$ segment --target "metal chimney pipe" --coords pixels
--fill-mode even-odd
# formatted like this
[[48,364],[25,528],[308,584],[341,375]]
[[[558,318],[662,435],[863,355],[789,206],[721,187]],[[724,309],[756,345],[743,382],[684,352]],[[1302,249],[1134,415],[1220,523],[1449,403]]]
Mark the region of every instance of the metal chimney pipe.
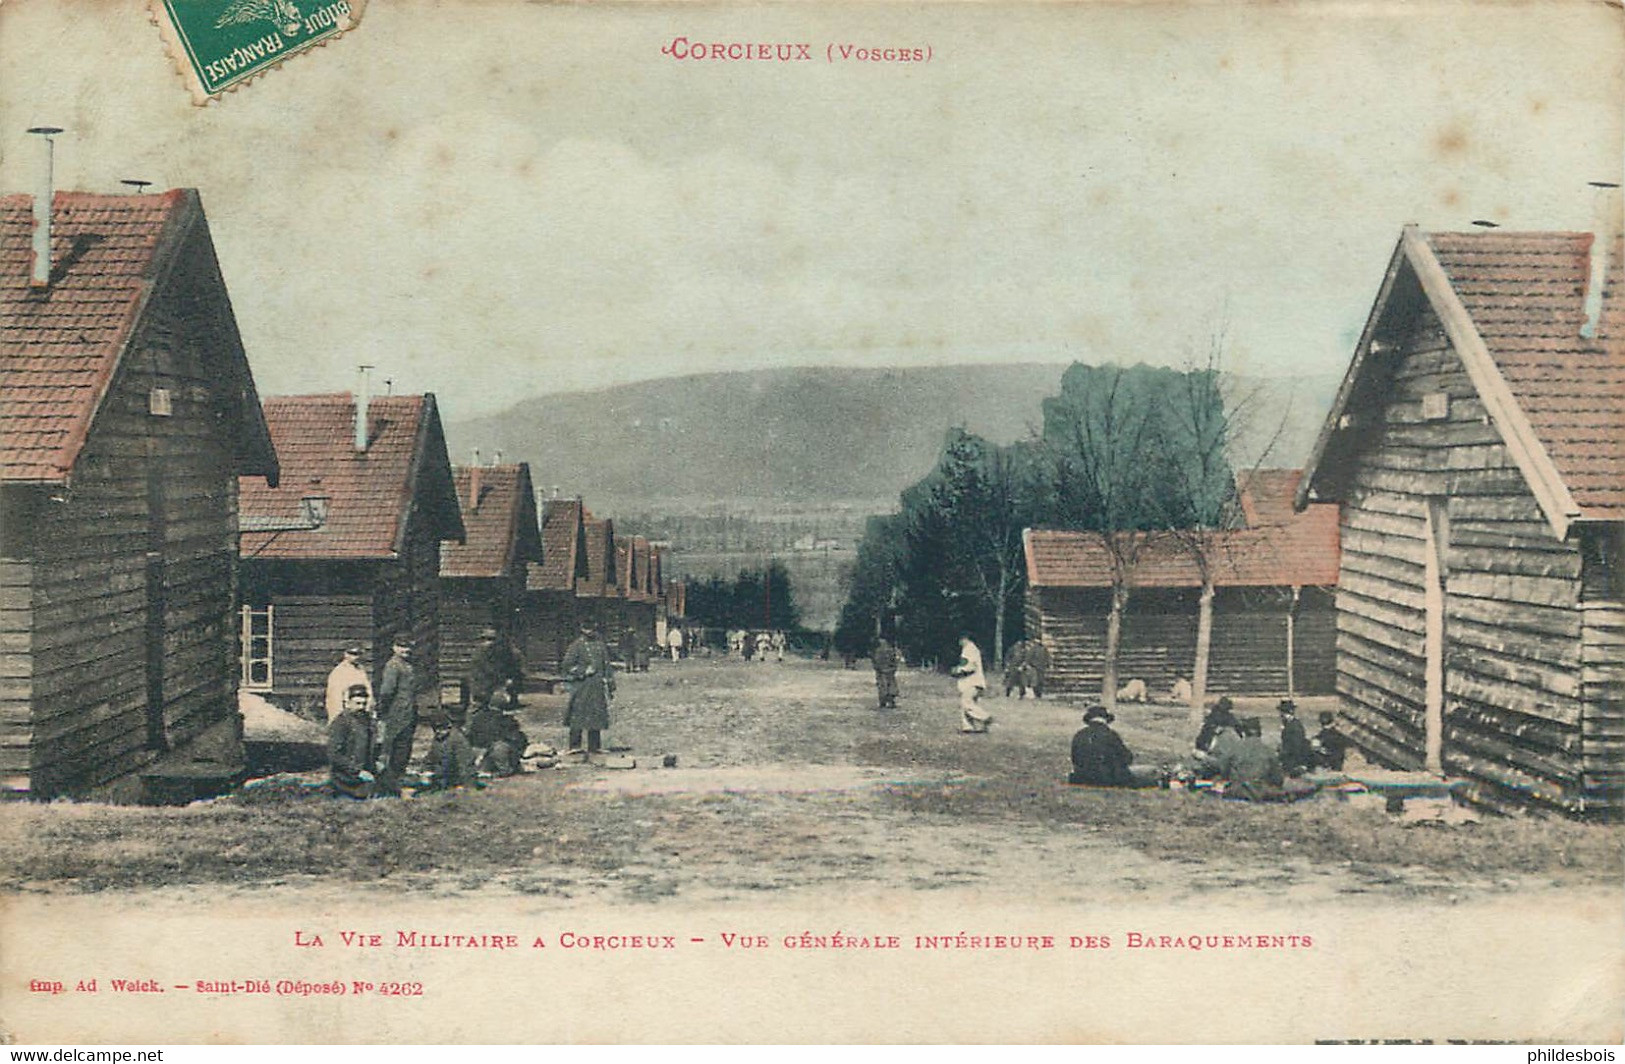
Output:
[[479,448],[474,448],[470,471],[470,495],[468,503],[469,512],[477,511],[479,505],[482,482],[480,455]]
[[1602,310],[1603,293],[1608,271],[1608,262],[1614,242],[1620,234],[1620,220],[1618,216],[1620,207],[1619,183],[1597,181],[1589,183],[1595,189],[1594,224],[1584,305],[1585,317],[1578,333],[1581,337],[1588,340],[1596,337]]
[[54,136],[64,131],[60,127],[39,126],[30,128],[27,132],[40,136],[45,144],[45,157],[33,206],[33,230],[30,287],[44,288],[49,286],[52,266],[51,257],[52,235],[51,228],[53,201]]
[[369,441],[369,388],[370,384],[369,373],[373,366],[361,364],[358,368],[358,383],[355,396],[354,446],[356,453],[363,453],[367,450]]

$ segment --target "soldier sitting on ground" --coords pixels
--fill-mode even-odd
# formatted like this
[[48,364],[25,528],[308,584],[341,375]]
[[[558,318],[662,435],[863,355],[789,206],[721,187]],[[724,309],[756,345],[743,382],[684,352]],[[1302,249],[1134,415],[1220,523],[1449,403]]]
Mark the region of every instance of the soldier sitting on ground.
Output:
[[1071,747],[1072,771],[1068,781],[1072,784],[1105,787],[1140,788],[1158,785],[1158,772],[1134,765],[1132,755],[1124,742],[1110,726],[1115,717],[1101,705],[1091,705],[1084,714],[1084,727],[1073,736]]
[[351,685],[344,694],[343,709],[330,725],[328,747],[331,785],[336,795],[358,799],[375,798],[379,793],[373,771],[376,730],[370,706],[369,686],[357,683]]
[[1311,744],[1315,757],[1315,764],[1319,767],[1341,772],[1344,767],[1346,754],[1351,742],[1338,731],[1335,725],[1336,715],[1330,711],[1324,711],[1319,714],[1320,728],[1311,740]]
[[455,727],[444,711],[437,711],[430,719],[434,737],[427,755],[428,782],[425,790],[443,790],[477,783],[474,751],[467,738]]
[[495,776],[511,776],[524,771],[521,760],[529,744],[529,739],[515,718],[491,705],[476,707],[468,723],[467,734],[469,745],[476,750],[479,769]]
[[1284,772],[1287,776],[1300,777],[1314,765],[1315,753],[1306,735],[1303,724],[1296,715],[1296,705],[1291,699],[1281,700],[1278,707],[1281,723],[1279,746],[1279,759]]
[[1118,690],[1117,699],[1118,703],[1129,702],[1144,703],[1148,701],[1148,687],[1143,679],[1131,679]]

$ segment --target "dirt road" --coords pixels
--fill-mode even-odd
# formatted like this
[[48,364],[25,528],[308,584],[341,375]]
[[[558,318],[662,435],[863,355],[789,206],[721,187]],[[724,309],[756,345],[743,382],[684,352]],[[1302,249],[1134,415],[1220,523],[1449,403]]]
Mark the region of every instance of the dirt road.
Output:
[[[990,735],[960,735],[951,681],[931,673],[905,672],[899,709],[874,709],[872,674],[817,661],[759,662],[697,658],[622,677],[609,739],[637,768],[575,765],[496,782],[485,790],[361,804],[332,800],[289,779],[252,786],[239,795],[176,810],[63,804],[0,807],[4,885],[14,890],[68,892],[226,884],[248,891],[298,883],[303,890],[360,881],[403,892],[503,891],[546,896],[557,903],[689,904],[873,892],[953,892],[1085,900],[1119,897],[1158,902],[1245,894],[1268,900],[1463,898],[1548,889],[1613,888],[1618,878],[1621,831],[1558,821],[1499,819],[1452,827],[1408,824],[1374,808],[1323,797],[1289,806],[1256,806],[1167,790],[1125,793],[1066,787],[1067,741],[1079,722],[1078,706],[1061,700],[989,700],[997,721]],[[1154,762],[1176,758],[1190,738],[1182,707],[1129,706],[1117,726],[1137,755]],[[561,696],[530,695],[522,715],[533,739],[562,745]]]

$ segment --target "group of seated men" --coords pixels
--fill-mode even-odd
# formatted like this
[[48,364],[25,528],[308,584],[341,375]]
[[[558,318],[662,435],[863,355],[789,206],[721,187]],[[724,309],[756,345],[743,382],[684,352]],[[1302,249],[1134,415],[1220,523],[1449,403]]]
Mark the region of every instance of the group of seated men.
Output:
[[1231,698],[1220,698],[1206,713],[1194,745],[1189,769],[1157,770],[1134,763],[1132,753],[1111,726],[1115,718],[1103,705],[1090,705],[1084,715],[1084,727],[1074,735],[1071,747],[1072,772],[1068,782],[1080,785],[1133,788],[1166,785],[1176,777],[1188,783],[1201,781],[1215,787],[1226,797],[1257,801],[1291,799],[1313,794],[1315,787],[1302,778],[1314,769],[1341,770],[1350,742],[1336,730],[1334,713],[1326,712],[1320,715],[1321,728],[1313,738],[1308,736],[1291,700],[1283,700],[1278,706],[1281,722],[1279,745],[1274,750],[1263,742],[1261,721],[1256,717],[1236,718]]
[[[512,650],[501,645],[494,630],[485,630],[471,661],[466,684],[470,709],[439,707],[427,717],[434,736],[426,756],[423,776],[414,791],[437,790],[470,785],[481,786],[481,776],[511,776],[523,771],[529,738],[510,711],[517,704],[517,670],[508,663]],[[392,771],[373,709],[372,689],[362,676],[343,686],[343,710],[330,722],[328,747],[331,785],[336,794],[356,799],[399,795],[403,782],[399,771]],[[351,648],[334,672],[354,667],[360,648]]]

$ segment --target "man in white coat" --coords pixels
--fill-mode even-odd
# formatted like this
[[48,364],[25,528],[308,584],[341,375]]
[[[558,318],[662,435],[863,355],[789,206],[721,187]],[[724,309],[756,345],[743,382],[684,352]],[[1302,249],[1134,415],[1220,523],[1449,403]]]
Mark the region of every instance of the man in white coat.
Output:
[[680,659],[684,642],[684,634],[681,627],[674,625],[667,628],[666,641],[671,661],[676,662]]
[[331,671],[327,679],[325,694],[325,708],[327,720],[330,725],[345,709],[346,695],[352,685],[359,685],[366,688],[370,705],[373,691],[369,676],[359,665],[363,650],[360,644],[352,644],[343,651],[341,660]]
[[960,729],[961,733],[986,733],[994,719],[980,707],[979,701],[986,687],[981,651],[967,634],[961,637],[959,662],[951,672],[958,680],[962,721]]

